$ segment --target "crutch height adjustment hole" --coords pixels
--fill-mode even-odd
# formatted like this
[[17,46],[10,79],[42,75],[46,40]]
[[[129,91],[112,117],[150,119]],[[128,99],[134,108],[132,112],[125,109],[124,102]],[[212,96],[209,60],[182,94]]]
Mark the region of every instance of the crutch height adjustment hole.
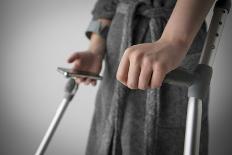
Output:
[[215,46],[213,45],[211,45],[211,49],[215,49]]

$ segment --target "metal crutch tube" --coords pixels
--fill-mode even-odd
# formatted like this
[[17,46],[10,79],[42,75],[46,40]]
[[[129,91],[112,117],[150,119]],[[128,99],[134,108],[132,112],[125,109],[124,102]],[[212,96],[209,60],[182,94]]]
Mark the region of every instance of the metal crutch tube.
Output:
[[215,5],[211,22],[209,28],[208,33],[205,44],[204,45],[203,52],[201,56],[199,64],[205,64],[212,67],[216,56],[217,50],[222,33],[223,29],[225,24],[226,18],[230,10],[231,5],[231,1],[229,0],[218,0],[216,4]]
[[195,81],[192,86],[189,87],[188,92],[189,99],[188,106],[186,122],[185,140],[184,149],[184,155],[199,155],[200,143],[201,128],[202,116],[202,100],[206,94],[209,88],[212,75],[212,68],[214,60],[216,56],[217,49],[222,33],[223,27],[225,23],[226,17],[229,12],[231,5],[231,0],[218,0],[214,8],[214,12],[213,15],[207,36],[204,48],[198,65],[195,71],[196,77]]
[[198,154],[199,146],[196,142],[200,141],[201,125],[202,107],[202,101],[201,99],[197,99],[193,97],[191,97],[189,98],[188,107],[188,115],[186,121],[186,125],[185,140],[185,144],[184,155],[196,155]]
[[66,85],[65,89],[65,93],[64,97],[62,101],[57,109],[57,110],[54,117],[53,118],[51,123],[38,148],[35,154],[36,155],[44,155],[45,152],[59,124],[70,102],[74,96],[78,88],[78,86],[73,79],[69,79]]
[[212,75],[212,68],[214,60],[216,56],[217,50],[222,33],[223,28],[226,20],[226,17],[230,10],[231,4],[231,0],[218,0],[215,5],[213,15],[207,36],[201,56],[199,63],[194,72],[195,73],[190,73],[186,70],[185,70],[180,67],[173,71],[168,74],[165,78],[164,82],[167,83],[179,86],[186,86],[188,89],[188,97],[189,97],[187,113],[186,122],[185,138],[184,149],[184,155],[199,155],[200,143],[201,126],[202,116],[202,100],[208,92],[210,86],[210,82]]

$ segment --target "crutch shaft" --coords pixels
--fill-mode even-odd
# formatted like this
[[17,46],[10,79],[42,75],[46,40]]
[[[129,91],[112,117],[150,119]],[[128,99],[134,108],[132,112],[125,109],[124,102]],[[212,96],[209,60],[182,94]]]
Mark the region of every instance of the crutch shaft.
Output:
[[43,155],[45,152],[55,132],[65,112],[65,111],[67,108],[70,101],[65,98],[64,98],[60,104],[56,112],[55,116],[54,116],[50,125],[48,129],[47,130],[46,134],[44,135],[43,139],[40,144],[35,154],[36,155]]
[[65,90],[65,94],[63,99],[56,111],[56,112],[53,118],[51,124],[50,122],[49,128],[48,128],[46,133],[43,138],[35,154],[36,155],[44,155],[45,152],[56,130],[67,108],[69,104],[73,98],[75,94],[78,89],[78,86],[73,79],[69,79],[67,83],[66,82]]
[[200,139],[201,127],[202,109],[202,100],[192,97],[189,98],[188,106],[186,122],[185,140],[184,149],[184,155],[198,155],[199,153]]
[[214,10],[214,13],[212,18],[211,23],[209,27],[208,34],[206,39],[206,43],[204,45],[203,52],[201,56],[199,64],[204,64],[212,67],[217,53],[217,47],[218,49],[220,38],[221,40],[222,33],[226,19],[228,12],[226,9],[216,7]]

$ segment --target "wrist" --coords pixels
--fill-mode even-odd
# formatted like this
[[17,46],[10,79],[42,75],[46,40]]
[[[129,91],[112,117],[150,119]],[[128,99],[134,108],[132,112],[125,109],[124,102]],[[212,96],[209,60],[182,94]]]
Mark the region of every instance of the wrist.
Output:
[[93,33],[91,38],[89,46],[89,50],[95,53],[104,53],[106,48],[106,44],[105,40],[98,35],[99,34]]
[[183,49],[187,52],[191,45],[192,42],[193,41],[188,38],[183,37],[179,36],[176,35],[176,36],[168,34],[164,34],[163,32],[163,34],[159,40],[162,41],[166,42],[178,48]]
[[97,50],[93,48],[89,48],[88,51],[94,55],[94,57],[101,61],[104,59],[105,53],[106,52],[102,52]]
[[105,54],[106,53],[102,51],[102,50],[94,48],[89,48],[88,51],[93,54],[95,58],[96,58],[100,61],[102,61],[104,58]]

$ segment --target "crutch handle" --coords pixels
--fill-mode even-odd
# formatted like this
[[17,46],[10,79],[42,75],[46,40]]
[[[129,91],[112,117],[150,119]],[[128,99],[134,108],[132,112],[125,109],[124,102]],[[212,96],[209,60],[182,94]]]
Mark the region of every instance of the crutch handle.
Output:
[[178,68],[172,71],[167,74],[164,80],[164,83],[167,83],[173,85],[179,86],[183,86],[187,87],[191,86],[194,81],[195,77],[195,74],[194,74],[190,72],[186,69],[182,67],[178,67]]

